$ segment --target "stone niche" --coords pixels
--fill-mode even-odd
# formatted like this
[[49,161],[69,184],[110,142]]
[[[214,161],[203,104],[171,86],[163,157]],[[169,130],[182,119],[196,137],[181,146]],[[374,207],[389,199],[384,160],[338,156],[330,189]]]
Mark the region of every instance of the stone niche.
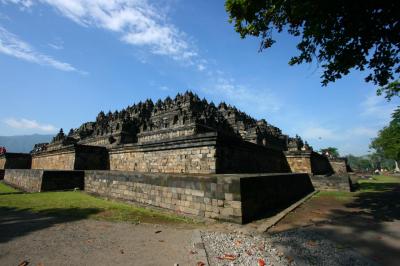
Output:
[[26,153],[13,153],[7,152],[7,153],[0,155],[0,169],[27,169],[31,168],[31,155]]
[[282,151],[272,149],[259,145],[244,141],[238,138],[219,134],[216,131],[188,136],[176,137],[162,141],[150,141],[140,144],[125,145],[110,150],[110,169],[115,170],[145,172],[176,173],[200,173],[204,174],[221,173],[249,173],[272,172],[278,173],[291,171]]
[[101,170],[105,170],[109,169],[109,158],[107,149],[104,147],[100,147],[76,144],[71,144],[73,145],[64,146],[57,149],[40,151],[32,154],[32,169],[74,170],[91,170],[96,169]]
[[312,192],[314,189],[307,174],[295,174],[289,173],[273,174],[189,174],[144,173],[117,171],[85,171],[85,192],[105,197],[137,202],[167,209],[182,213],[238,223],[247,223],[263,217],[270,216]]

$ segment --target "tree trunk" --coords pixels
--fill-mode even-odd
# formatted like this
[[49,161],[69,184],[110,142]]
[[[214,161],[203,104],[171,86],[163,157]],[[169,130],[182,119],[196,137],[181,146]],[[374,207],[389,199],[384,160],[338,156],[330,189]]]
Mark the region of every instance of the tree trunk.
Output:
[[395,172],[400,172],[399,166],[397,160],[395,160]]

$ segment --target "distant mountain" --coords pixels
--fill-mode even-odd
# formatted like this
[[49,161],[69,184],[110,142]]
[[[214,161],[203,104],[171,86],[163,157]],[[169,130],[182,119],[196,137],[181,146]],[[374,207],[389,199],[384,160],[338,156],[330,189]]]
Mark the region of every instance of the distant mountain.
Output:
[[10,152],[30,152],[35,144],[37,143],[50,142],[52,138],[55,135],[46,135],[34,134],[32,135],[8,136],[0,136],[0,146],[2,146],[6,147],[7,151]]

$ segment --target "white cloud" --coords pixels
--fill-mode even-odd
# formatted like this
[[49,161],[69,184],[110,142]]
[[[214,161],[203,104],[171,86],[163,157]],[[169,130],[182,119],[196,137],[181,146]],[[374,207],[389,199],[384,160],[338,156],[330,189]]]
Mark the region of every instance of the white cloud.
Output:
[[330,146],[337,147],[341,155],[351,154],[356,155],[366,155],[369,149],[368,147],[370,143],[372,138],[376,137],[378,132],[379,128],[371,127],[359,126],[355,126],[351,128],[344,128],[337,127],[333,128],[314,124],[310,125],[306,125],[298,131],[300,136],[305,140],[309,142],[316,150]]
[[356,137],[356,136],[365,137],[371,137],[369,138],[376,137],[377,135],[377,133],[379,129],[376,128],[359,126],[352,129],[348,132],[349,134],[350,135]]
[[[53,7],[64,16],[81,25],[87,27],[91,26],[108,30],[114,32],[119,33],[122,41],[129,44],[137,46],[147,47],[153,54],[164,55],[168,56],[176,60],[192,64],[193,58],[197,57],[197,53],[192,45],[187,41],[184,33],[180,31],[173,25],[169,23],[164,15],[161,7],[157,7],[151,4],[146,0],[42,0],[37,0],[36,2],[47,4]],[[1,0],[4,2],[9,2],[28,6],[27,1],[9,0]],[[29,1],[31,6],[33,1]]]
[[350,128],[345,129],[339,128],[333,128],[325,127],[318,125],[310,125],[301,130],[301,136],[306,139],[322,141],[349,141],[356,138],[371,138],[376,136],[379,129],[374,127],[357,126]]
[[200,63],[200,64],[197,65],[197,69],[200,71],[204,71],[206,68],[206,66],[205,65]]
[[53,42],[49,43],[48,42],[48,46],[55,50],[62,50],[64,49],[64,45],[62,40],[60,38],[56,38]]
[[11,3],[20,5],[21,8],[24,9],[30,8],[33,4],[33,1],[31,0],[1,0],[2,3]]
[[15,57],[29,62],[36,63],[42,65],[47,65],[62,71],[66,71],[68,72],[75,71],[79,71],[68,63],[62,62],[44,54],[40,53],[36,51],[27,43],[21,40],[15,35],[11,33],[4,28],[0,26],[0,53]]
[[392,102],[390,103],[386,101],[383,97],[378,96],[375,94],[369,94],[365,99],[360,105],[362,111],[361,115],[374,119],[376,119],[380,120],[380,124],[386,124],[390,121],[391,117],[391,115],[396,107],[396,105]]
[[38,130],[46,132],[54,132],[56,131],[56,127],[52,125],[48,124],[41,124],[39,123],[35,120],[31,120],[23,118],[19,119],[11,118],[4,120],[4,123],[8,125],[10,127],[18,129],[31,129]]
[[210,72],[211,79],[216,83],[209,87],[203,88],[202,91],[207,94],[218,97],[219,99],[227,101],[230,103],[234,104],[238,107],[245,110],[252,110],[259,116],[265,117],[265,112],[276,112],[280,110],[281,106],[280,101],[269,91],[265,89],[263,90],[259,89],[257,90],[251,89],[243,85],[238,84],[233,78],[229,79],[224,77],[224,73],[220,71]]

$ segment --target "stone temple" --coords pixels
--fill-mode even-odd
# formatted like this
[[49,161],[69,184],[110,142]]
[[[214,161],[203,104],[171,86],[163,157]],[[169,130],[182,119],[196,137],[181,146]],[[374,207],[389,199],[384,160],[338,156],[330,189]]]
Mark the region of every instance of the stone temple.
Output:
[[284,207],[313,191],[315,186],[319,189],[349,189],[346,162],[342,159],[330,159],[313,151],[311,147],[298,136],[292,138],[282,133],[280,129],[263,120],[257,120],[232,106],[222,103],[217,106],[189,92],[164,100],[140,102],[119,111],[98,114],[95,121],[85,123],[65,134],[62,129],[50,143],[40,143],[35,145],[30,155],[6,153],[0,157],[0,166],[5,182],[28,191],[38,191],[68,189],[77,187],[96,195],[137,202],[204,217],[243,223],[262,217],[274,210]]

